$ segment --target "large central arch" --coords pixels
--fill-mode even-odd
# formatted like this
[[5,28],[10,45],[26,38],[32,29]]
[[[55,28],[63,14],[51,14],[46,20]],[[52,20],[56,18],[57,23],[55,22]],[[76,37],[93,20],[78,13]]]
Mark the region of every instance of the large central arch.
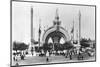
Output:
[[59,26],[59,30],[57,30],[55,26],[53,26],[49,28],[44,32],[42,39],[43,44],[44,43],[48,43],[47,42],[49,38],[50,37],[54,38],[52,37],[59,37],[57,38],[63,37],[65,41],[66,42],[70,40],[70,38],[67,31],[63,28],[64,27]]

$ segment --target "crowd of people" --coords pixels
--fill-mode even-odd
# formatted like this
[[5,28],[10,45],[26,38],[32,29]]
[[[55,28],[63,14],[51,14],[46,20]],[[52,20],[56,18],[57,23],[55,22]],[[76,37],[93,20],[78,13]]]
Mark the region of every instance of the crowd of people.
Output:
[[48,58],[46,59],[48,62],[49,56],[55,55],[56,56],[64,56],[65,58],[69,58],[71,60],[75,57],[72,57],[76,55],[77,60],[84,60],[85,57],[86,59],[86,54],[89,58],[90,57],[95,55],[95,51],[92,49],[87,50],[87,48],[82,48],[82,47],[78,50],[75,48],[69,50],[57,51],[52,51],[52,53],[49,51],[45,52],[47,53],[41,56],[46,56]]
[[[49,57],[53,55],[56,56],[64,56],[65,58],[69,58],[71,61],[73,58],[73,56],[77,55],[77,60],[84,60],[85,56],[81,55],[84,53],[87,53],[89,57],[92,56],[89,52],[90,51],[86,51],[88,50],[84,48],[80,48],[78,51],[74,46],[74,48],[67,50],[59,51],[61,50],[55,51],[48,51],[48,50],[45,52],[41,51],[37,54],[40,54],[38,56],[42,57],[45,56],[46,58],[47,63],[49,61]],[[25,56],[29,53],[27,52],[23,52],[25,51],[21,52],[17,52],[16,55],[14,52],[13,60],[16,61],[18,60],[18,55],[22,61],[23,59],[24,61]],[[33,57],[34,52],[33,54],[33,50],[30,51]],[[93,52],[95,53],[95,51],[92,50],[92,54]],[[95,54],[93,54],[93,55],[94,55]]]
[[21,60],[24,60],[25,56],[27,53],[28,52],[24,53],[26,52],[15,52],[17,53],[12,53],[14,54],[13,59],[14,61],[18,61],[19,56]]

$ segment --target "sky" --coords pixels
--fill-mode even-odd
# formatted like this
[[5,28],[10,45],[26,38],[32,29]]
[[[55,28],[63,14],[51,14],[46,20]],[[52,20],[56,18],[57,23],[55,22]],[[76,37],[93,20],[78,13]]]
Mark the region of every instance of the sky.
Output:
[[[53,22],[55,18],[56,13],[56,9],[58,9],[59,16],[60,18],[61,24],[62,28],[63,26],[68,32],[70,36],[70,31],[72,30],[73,24],[73,20],[74,22],[74,28],[75,26],[74,33],[75,37],[74,35],[75,40],[77,38],[76,35],[77,35],[76,32],[78,30],[79,20],[79,10],[81,13],[81,37],[84,38],[89,38],[93,40],[95,40],[95,7],[86,6],[82,6],[68,5],[54,4],[38,3],[21,2],[12,2],[12,41],[17,41],[22,42],[29,43],[31,38],[31,24],[30,26],[31,20],[31,7],[33,7],[33,25],[34,29],[33,29],[34,34],[32,35],[34,35],[34,39],[37,40],[38,40],[38,35],[39,25],[39,21],[41,24],[41,31],[42,29],[41,38],[42,38],[44,32],[44,28],[46,30],[48,28],[52,26],[53,26]],[[41,23],[39,20],[41,19]]]

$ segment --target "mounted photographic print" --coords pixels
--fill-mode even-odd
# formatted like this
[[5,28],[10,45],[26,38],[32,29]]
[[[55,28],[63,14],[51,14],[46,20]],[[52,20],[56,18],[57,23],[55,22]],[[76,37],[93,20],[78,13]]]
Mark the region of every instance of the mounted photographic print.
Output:
[[94,5],[72,4],[62,3],[40,2],[32,1],[21,1],[13,0],[15,1],[11,1],[11,39],[10,37],[11,42],[10,47],[11,51],[10,58],[11,56],[10,62],[11,60],[11,66],[32,66],[36,65],[53,64],[67,63],[84,62],[91,62],[96,61],[96,6]]

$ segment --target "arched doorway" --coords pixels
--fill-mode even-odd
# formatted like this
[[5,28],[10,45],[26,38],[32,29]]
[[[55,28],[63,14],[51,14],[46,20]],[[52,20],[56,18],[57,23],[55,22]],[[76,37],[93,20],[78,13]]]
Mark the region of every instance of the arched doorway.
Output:
[[[67,38],[62,32],[58,31],[54,30],[56,31],[54,31],[48,34],[46,38],[45,39],[45,43],[49,45],[50,46],[52,46],[52,50],[57,50],[61,49],[62,48],[61,44],[64,44],[66,42]],[[58,49],[58,48],[59,48],[60,49]]]
[[[51,26],[53,27],[48,28],[44,33],[42,38],[42,42],[45,43],[47,43],[49,38],[51,37],[52,41],[53,39],[57,39],[58,37],[58,40],[62,38],[65,42],[68,41],[70,41],[70,38],[67,31],[62,27],[60,25],[58,32],[55,27]],[[55,40],[54,42],[56,42]]]

